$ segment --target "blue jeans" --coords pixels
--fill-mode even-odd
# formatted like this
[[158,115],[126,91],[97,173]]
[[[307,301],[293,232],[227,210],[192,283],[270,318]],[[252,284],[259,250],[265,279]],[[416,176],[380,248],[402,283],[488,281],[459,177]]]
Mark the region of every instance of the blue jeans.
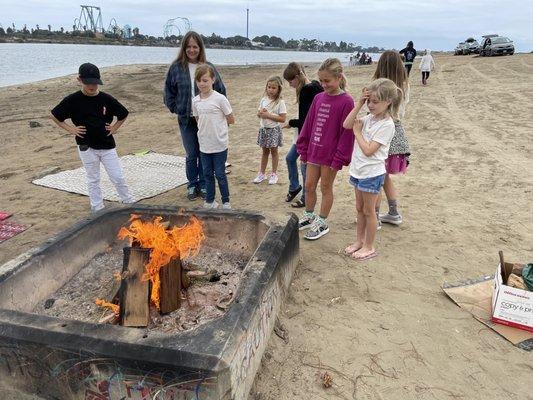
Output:
[[[288,170],[289,180],[289,191],[293,191],[300,187],[298,172],[297,161],[299,157],[295,144],[293,144],[289,150],[286,157],[286,161]],[[301,198],[302,202],[305,202],[305,184],[306,164],[302,163],[300,164],[301,171],[303,184],[302,185],[303,188]]]
[[212,203],[215,199],[215,176],[218,183],[220,192],[223,203],[229,202],[229,188],[225,170],[225,166],[228,151],[226,150],[216,153],[206,153],[200,152],[200,156],[203,168],[203,174],[205,178],[206,197],[205,200],[208,203]]
[[205,182],[203,174],[198,138],[197,134],[198,132],[198,128],[197,123],[194,117],[178,117],[178,122],[181,134],[183,146],[186,152],[186,175],[188,182],[187,188],[193,187],[199,189],[205,189]]

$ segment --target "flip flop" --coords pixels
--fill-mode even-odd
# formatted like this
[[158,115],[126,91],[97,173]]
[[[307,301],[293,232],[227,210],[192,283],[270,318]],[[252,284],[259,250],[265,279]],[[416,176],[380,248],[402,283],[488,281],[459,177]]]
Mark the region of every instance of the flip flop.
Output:
[[289,191],[286,197],[285,201],[287,202],[291,202],[298,194],[302,189],[302,187],[300,185],[298,188],[292,191]]
[[302,199],[299,199],[295,202],[291,203],[291,207],[296,208],[301,208],[305,207],[305,203],[300,200]]
[[[344,254],[348,256],[350,256],[357,251],[361,249],[362,246],[355,248],[357,247],[353,245],[355,244],[350,244],[349,247],[348,245],[344,251]],[[350,249],[351,251],[348,250]]]
[[363,261],[372,259],[378,256],[378,253],[375,251],[371,253],[361,257],[355,257],[352,253],[352,257],[357,261]]

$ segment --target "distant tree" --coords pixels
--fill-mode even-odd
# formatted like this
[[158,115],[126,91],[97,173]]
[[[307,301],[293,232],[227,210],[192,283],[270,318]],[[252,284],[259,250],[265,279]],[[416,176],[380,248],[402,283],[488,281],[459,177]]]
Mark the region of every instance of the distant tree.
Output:
[[48,24],[48,29],[51,33],[51,26],[52,25]]
[[29,30],[28,30],[26,25],[24,25],[22,31],[24,34],[28,34],[29,32]]
[[14,32],[14,30],[10,27],[8,27],[6,31],[6,32],[8,35],[12,35]]
[[269,41],[270,37],[267,35],[263,35],[261,36],[257,36],[252,39],[253,42],[257,42],[262,43],[266,45]]
[[[4,31],[3,27],[0,27],[0,36],[5,36],[6,34],[5,29]],[[8,30],[11,28],[7,28]]]
[[300,41],[293,39],[291,39],[286,42],[286,48],[293,49],[298,49],[300,42]]
[[211,33],[213,34],[208,38],[210,44],[215,44],[220,45],[224,44],[224,38],[220,37],[222,36],[216,35],[215,33]]
[[271,47],[275,47],[284,48],[286,43],[280,38],[275,36],[271,36],[267,42],[266,45],[270,46]]
[[348,47],[348,44],[346,42],[342,41],[340,41],[339,46],[339,50],[342,51],[347,51]]
[[137,27],[133,28],[132,32],[134,36],[138,36],[139,34],[139,29],[140,28]]
[[40,30],[39,24],[36,24],[36,29],[39,30]]
[[60,29],[61,34],[62,33],[64,33],[64,29],[62,26]]
[[236,36],[226,38],[224,42],[224,44],[231,46],[244,46],[248,43],[248,39],[247,38],[240,35],[236,35]]

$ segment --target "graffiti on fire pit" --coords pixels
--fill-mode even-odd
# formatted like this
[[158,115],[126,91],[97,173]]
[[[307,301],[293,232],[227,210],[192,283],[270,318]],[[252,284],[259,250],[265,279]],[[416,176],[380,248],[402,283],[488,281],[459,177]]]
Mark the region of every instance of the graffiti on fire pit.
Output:
[[[177,372],[168,370],[150,370],[150,368],[139,368],[125,367],[113,359],[96,358],[84,359],[77,354],[51,349],[35,351],[25,346],[0,346],[0,371],[2,376],[7,377],[1,384],[15,387],[24,384],[27,394],[38,393],[45,396],[68,398],[74,396],[88,400],[199,400],[205,398],[207,387],[213,383],[213,378],[200,377],[198,373]],[[147,370],[151,372],[142,373]]]

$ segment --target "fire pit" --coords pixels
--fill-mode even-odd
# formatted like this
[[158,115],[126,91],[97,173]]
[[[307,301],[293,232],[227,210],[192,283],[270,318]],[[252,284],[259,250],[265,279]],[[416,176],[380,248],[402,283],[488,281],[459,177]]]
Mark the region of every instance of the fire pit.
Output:
[[[283,299],[298,261],[298,234],[296,216],[288,216],[281,222],[270,221],[258,214],[234,211],[192,211],[171,207],[137,206],[106,211],[82,222],[36,249],[0,266],[0,389],[1,393],[31,394],[47,399],[246,399]],[[138,328],[109,324],[112,318],[101,318],[105,313],[93,303],[101,292],[112,293],[114,267],[122,263],[121,250],[125,243],[117,238],[118,229],[127,225],[131,213],[147,218],[160,216],[171,226],[183,226],[194,216],[203,224],[205,238],[196,254],[191,254],[181,260],[184,270],[179,278],[192,279],[193,285],[182,291],[181,306],[174,311],[155,315],[151,309],[150,322],[146,327]]]

